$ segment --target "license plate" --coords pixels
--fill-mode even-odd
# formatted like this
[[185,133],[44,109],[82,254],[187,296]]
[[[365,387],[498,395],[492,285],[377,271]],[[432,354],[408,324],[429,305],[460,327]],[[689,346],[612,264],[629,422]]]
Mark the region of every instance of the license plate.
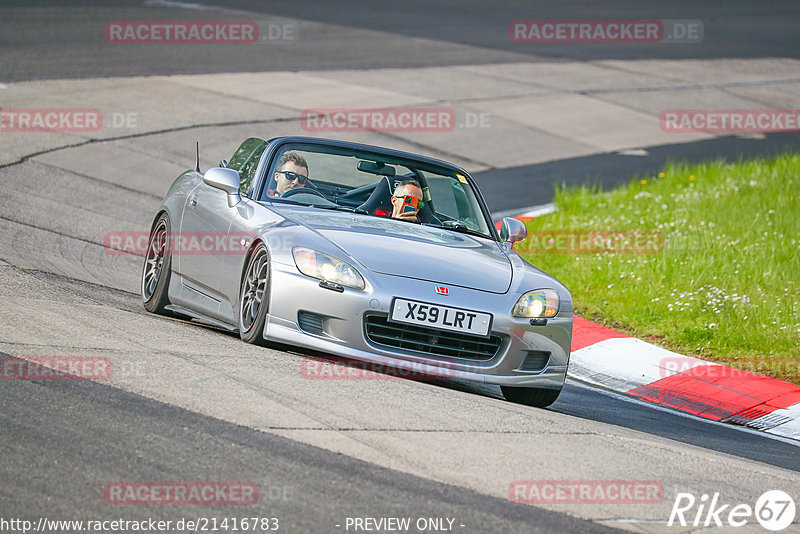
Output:
[[484,313],[434,304],[395,298],[392,304],[390,319],[391,321],[452,331],[487,337],[490,331],[493,315]]

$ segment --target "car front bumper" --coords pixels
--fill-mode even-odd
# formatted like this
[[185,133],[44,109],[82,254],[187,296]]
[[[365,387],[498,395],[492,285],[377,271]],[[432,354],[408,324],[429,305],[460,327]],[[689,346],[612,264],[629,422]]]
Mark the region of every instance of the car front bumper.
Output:
[[[449,295],[437,295],[433,288],[443,284],[369,272],[365,290],[344,289],[343,293],[320,287],[319,282],[298,272],[295,266],[273,262],[270,286],[270,308],[263,336],[267,339],[382,365],[414,370],[427,369],[431,375],[509,386],[521,386],[560,389],[566,377],[572,329],[571,301],[567,311],[562,310],[544,326],[532,326],[528,319],[514,318],[509,314],[520,294],[497,294],[455,286],[448,286]],[[366,315],[387,316],[394,297],[491,313],[493,317],[491,334],[503,340],[493,356],[481,360],[423,353],[375,343],[367,337],[364,322]],[[301,313],[316,318],[318,327],[310,328],[299,319]],[[543,364],[530,366],[532,354]]]

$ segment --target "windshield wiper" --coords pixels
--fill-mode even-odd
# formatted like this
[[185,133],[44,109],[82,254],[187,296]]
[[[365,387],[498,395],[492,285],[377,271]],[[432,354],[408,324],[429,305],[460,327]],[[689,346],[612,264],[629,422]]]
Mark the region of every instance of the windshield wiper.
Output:
[[491,239],[491,237],[485,234],[470,228],[462,222],[453,220],[443,221],[442,225],[427,223],[423,223],[424,225],[447,229],[466,234],[484,238]]
[[337,210],[350,212],[354,212],[354,208],[340,205],[336,204],[330,205],[323,205],[307,204],[316,208]]

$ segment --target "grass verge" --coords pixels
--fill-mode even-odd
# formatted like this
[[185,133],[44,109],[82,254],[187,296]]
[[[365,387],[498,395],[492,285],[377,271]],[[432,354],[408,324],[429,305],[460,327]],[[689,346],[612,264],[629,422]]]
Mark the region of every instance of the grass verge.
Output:
[[514,248],[534,265],[556,276],[571,289],[577,314],[680,352],[800,384],[800,160],[799,154],[786,154],[770,159],[757,159],[734,163],[718,161],[696,165],[670,164],[657,176],[636,178],[626,186],[607,192],[587,187],[559,188],[555,194],[556,212],[527,222],[529,237]]

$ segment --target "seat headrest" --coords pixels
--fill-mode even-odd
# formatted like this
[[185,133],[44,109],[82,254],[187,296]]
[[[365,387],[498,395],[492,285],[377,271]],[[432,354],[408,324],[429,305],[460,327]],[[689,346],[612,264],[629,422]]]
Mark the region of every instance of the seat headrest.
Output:
[[373,191],[367,200],[355,210],[356,212],[367,213],[373,215],[380,215],[389,216],[392,212],[391,198],[393,193],[388,177],[384,176],[378,183]]

